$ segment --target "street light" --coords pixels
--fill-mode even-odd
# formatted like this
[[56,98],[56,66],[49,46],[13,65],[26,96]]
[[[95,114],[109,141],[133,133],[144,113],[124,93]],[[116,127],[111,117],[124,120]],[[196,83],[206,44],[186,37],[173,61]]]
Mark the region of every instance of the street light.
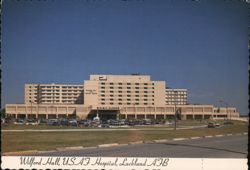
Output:
[[[224,103],[226,107],[226,113],[228,113],[228,103],[222,100],[219,100],[219,102],[223,104]],[[231,112],[229,112],[229,120],[231,120]]]
[[176,102],[176,97],[178,96],[174,95],[175,96],[174,99],[174,110],[175,112],[174,121],[175,119],[174,130],[178,129],[177,128],[177,115]]

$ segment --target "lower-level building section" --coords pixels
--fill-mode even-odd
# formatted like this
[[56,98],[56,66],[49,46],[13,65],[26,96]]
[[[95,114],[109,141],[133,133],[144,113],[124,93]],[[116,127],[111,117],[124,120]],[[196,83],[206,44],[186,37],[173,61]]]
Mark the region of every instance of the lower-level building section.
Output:
[[26,104],[6,104],[6,116],[16,118],[24,118],[28,119],[33,118],[39,119],[66,118],[92,119],[97,116],[103,119],[174,119],[176,115],[176,117],[183,120],[188,119],[199,119],[222,118],[228,118],[239,117],[239,113],[237,112],[235,108],[216,108],[212,105],[178,105],[156,106],[127,106],[123,107],[105,106],[99,106],[73,105],[64,105],[60,104],[56,105],[40,104],[32,104],[34,105]]

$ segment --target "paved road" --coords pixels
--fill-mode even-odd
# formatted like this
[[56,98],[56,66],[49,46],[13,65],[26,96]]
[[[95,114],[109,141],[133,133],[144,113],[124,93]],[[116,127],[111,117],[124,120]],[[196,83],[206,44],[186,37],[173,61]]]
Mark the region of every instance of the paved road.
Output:
[[238,135],[236,136],[232,136],[218,137],[198,139],[187,140],[179,141],[171,141],[164,143],[140,144],[103,148],[86,149],[71,151],[62,151],[47,153],[39,154],[35,154],[38,156],[89,156],[96,157],[100,156],[105,157],[117,157],[115,156],[124,157],[178,157],[201,158],[247,158],[247,145],[248,139],[247,135]]

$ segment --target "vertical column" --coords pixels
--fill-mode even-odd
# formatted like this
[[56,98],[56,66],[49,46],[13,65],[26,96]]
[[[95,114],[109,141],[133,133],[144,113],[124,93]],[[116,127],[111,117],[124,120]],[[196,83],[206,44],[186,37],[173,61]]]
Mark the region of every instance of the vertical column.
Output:
[[127,114],[125,114],[125,119],[127,119]]
[[166,114],[164,114],[164,119],[166,119]]
[[66,105],[66,116],[68,119],[68,107]]
[[202,119],[206,118],[205,117],[203,113],[202,115]]
[[44,114],[46,115],[46,119],[48,119],[48,114]]
[[195,114],[191,115],[193,116],[193,119],[195,119]]
[[25,116],[25,119],[28,119],[28,114],[26,112]]
[[154,119],[156,119],[156,114],[154,114]]
[[137,114],[135,112],[135,119],[137,119]]

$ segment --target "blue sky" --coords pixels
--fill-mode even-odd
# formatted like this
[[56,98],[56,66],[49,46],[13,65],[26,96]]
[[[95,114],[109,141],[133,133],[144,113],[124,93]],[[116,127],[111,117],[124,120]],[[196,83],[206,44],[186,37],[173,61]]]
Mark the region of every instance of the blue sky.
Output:
[[[145,0],[81,0],[59,1],[55,0],[39,1],[4,1],[2,12],[2,83],[2,108],[7,103],[23,103],[24,83],[45,83],[82,84],[84,80],[89,79],[89,74],[125,74],[138,73],[151,75],[152,80],[165,80],[168,86],[175,88],[187,88],[189,93],[189,102],[202,104],[227,105],[237,107],[241,114],[248,114],[248,94],[248,40],[249,12],[245,3],[238,1],[197,1]],[[223,103],[218,102],[223,99]]]

